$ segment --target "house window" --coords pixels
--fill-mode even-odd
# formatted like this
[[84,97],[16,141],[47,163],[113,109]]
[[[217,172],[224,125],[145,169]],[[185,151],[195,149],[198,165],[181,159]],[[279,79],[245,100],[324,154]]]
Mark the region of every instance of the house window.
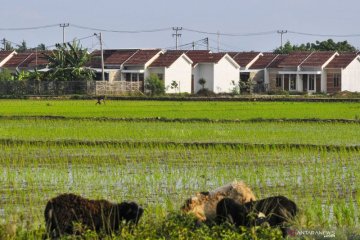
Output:
[[139,75],[139,81],[144,81],[144,74],[142,73],[140,74]]
[[293,90],[292,91],[296,90],[296,75],[292,74],[290,76],[290,81],[289,79],[290,84],[289,85],[289,90]]
[[334,87],[340,87],[341,85],[341,75],[337,73],[336,72],[333,76]]
[[131,80],[134,82],[136,82],[138,79],[138,74],[133,73],[132,76]]
[[309,75],[309,79],[308,83],[309,81],[309,85],[308,87],[309,91],[314,91],[315,89],[315,75]]
[[282,75],[278,74],[276,76],[276,87],[282,87]]
[[163,80],[163,74],[159,74],[161,73],[157,74],[158,78],[161,80]]
[[127,81],[131,81],[131,73],[126,73],[125,76],[125,80]]

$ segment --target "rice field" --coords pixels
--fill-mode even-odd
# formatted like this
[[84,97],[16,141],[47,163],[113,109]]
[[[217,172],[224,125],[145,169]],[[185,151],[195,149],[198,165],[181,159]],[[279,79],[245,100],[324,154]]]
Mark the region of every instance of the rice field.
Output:
[[[360,178],[360,124],[357,120],[360,113],[360,103],[221,102],[107,101],[106,105],[95,106],[95,101],[4,100],[0,100],[0,121],[0,239],[35,239],[44,232],[43,210],[47,201],[60,193],[71,192],[90,198],[98,199],[103,198],[116,202],[134,200],[147,209],[138,229],[146,231],[162,224],[170,212],[178,212],[184,200],[196,192],[210,190],[237,179],[243,180],[251,187],[258,198],[282,195],[294,200],[301,210],[295,224],[296,229],[336,230],[337,239],[358,235],[360,224],[360,196],[359,192]],[[6,229],[10,223],[17,225],[16,235],[11,235]],[[135,234],[135,238],[128,236],[124,239],[140,239],[147,235]],[[212,239],[198,234],[196,239]],[[173,239],[169,237],[156,235],[160,239]],[[155,238],[149,232],[148,239]],[[298,121],[311,119],[315,121]]]

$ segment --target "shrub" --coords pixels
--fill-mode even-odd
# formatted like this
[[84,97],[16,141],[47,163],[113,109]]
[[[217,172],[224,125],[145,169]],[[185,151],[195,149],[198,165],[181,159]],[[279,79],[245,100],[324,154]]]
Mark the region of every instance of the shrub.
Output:
[[165,93],[165,88],[164,81],[160,80],[158,76],[155,74],[151,74],[149,78],[147,80],[146,78],[145,89],[149,91],[151,96],[157,95],[161,95]]

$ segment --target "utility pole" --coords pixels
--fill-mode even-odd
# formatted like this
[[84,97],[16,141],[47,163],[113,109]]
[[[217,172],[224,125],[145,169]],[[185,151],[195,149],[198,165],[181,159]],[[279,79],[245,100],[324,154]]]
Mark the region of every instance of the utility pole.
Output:
[[60,24],[60,28],[61,27],[63,28],[62,32],[63,30],[63,45],[65,42],[65,27],[69,27],[69,23],[62,23],[64,24]]
[[209,38],[207,36],[205,39],[207,50],[209,50]]
[[6,51],[6,39],[4,37],[3,40],[2,39],[4,47],[4,51]]
[[183,34],[177,33],[182,30],[182,27],[174,27],[172,28],[174,32],[175,30],[175,34],[172,34],[173,38],[175,35],[176,39],[176,50],[178,50],[178,37],[182,37],[180,36]]
[[98,37],[100,43],[101,59],[102,77],[102,81],[105,81],[104,65],[104,61],[103,46],[102,38],[102,34],[101,32],[98,34],[94,33],[94,35]]
[[195,42],[193,40],[192,45],[192,50],[195,50]]
[[283,48],[283,34],[285,34],[289,31],[285,30],[278,30],[277,33],[281,35],[281,51]]

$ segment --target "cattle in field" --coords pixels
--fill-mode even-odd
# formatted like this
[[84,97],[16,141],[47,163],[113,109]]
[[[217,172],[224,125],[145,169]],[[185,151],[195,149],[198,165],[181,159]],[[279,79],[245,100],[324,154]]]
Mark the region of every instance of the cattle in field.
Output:
[[143,214],[143,209],[133,202],[112,203],[106,200],[90,200],[74,194],[62,194],[48,201],[44,211],[47,234],[48,237],[53,238],[57,238],[67,234],[80,234],[76,229],[75,224],[79,224],[86,229],[89,229],[98,232],[103,231],[107,234],[118,231],[120,226],[123,222],[136,225]]
[[219,202],[216,208],[217,222],[221,223],[222,222],[227,221],[237,226],[243,226],[250,227],[260,225],[266,221],[270,226],[275,227],[280,227],[282,231],[284,238],[287,234],[287,226],[294,218],[298,211],[298,209],[295,203],[287,198],[283,196],[275,196],[255,201],[247,202],[249,203],[240,204],[232,199],[228,198],[225,198],[220,201]]
[[241,204],[247,202],[256,200],[255,196],[252,191],[244,182],[240,181],[235,181],[209,192],[198,192],[192,197],[186,200],[184,204],[181,208],[182,212],[194,214],[197,219],[202,222],[207,221],[214,221],[216,217],[216,208],[217,204],[221,199],[226,198],[231,198],[236,202]]

